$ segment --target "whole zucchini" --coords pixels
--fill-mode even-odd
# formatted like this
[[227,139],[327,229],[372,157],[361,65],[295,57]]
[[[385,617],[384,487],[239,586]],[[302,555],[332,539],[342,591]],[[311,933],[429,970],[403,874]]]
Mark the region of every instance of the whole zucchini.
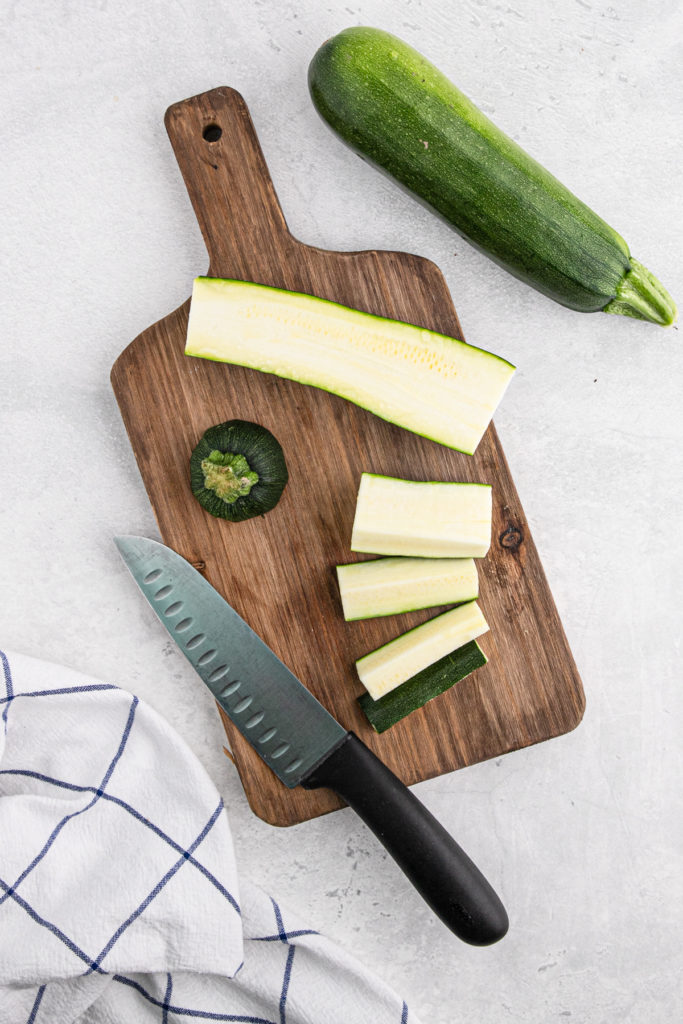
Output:
[[389,33],[369,27],[348,28],[326,42],[315,54],[309,68],[309,86],[313,102],[323,119],[356,151],[389,174],[446,219],[464,237],[520,279],[564,305],[583,312],[603,311],[668,325],[676,318],[675,302],[659,282],[642,264],[631,258],[625,240],[483,115],[477,107],[417,51]]

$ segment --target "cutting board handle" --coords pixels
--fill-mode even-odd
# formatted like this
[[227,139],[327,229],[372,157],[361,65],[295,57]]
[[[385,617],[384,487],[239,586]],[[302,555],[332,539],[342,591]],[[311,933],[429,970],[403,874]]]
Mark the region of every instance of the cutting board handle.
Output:
[[209,252],[210,275],[269,283],[264,277],[264,263],[277,265],[296,243],[288,231],[245,101],[238,92],[228,87],[220,87],[172,105],[166,112],[165,124]]

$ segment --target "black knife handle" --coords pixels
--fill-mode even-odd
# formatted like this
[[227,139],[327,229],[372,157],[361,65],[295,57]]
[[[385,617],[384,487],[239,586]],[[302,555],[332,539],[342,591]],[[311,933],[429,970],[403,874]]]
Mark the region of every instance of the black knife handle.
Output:
[[308,789],[328,787],[341,796],[375,834],[437,916],[461,939],[473,945],[489,945],[501,939],[508,930],[508,917],[499,897],[475,865],[445,829],[403,783],[352,732],[301,784]]

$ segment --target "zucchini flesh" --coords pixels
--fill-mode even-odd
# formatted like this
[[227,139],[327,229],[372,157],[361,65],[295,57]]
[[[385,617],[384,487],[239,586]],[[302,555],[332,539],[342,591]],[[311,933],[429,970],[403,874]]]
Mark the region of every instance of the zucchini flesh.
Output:
[[358,699],[358,703],[374,730],[380,734],[411,713],[446,691],[456,683],[487,662],[487,658],[474,639],[421,671],[400,686],[375,702],[367,692]]
[[517,277],[565,306],[585,312],[601,310],[668,325],[676,318],[675,302],[656,278],[631,256],[625,240],[497,127],[471,101],[417,51],[389,33],[366,27],[353,27],[329,39],[314,56],[309,69],[309,89],[316,109],[329,126],[364,158],[387,172],[452,225],[461,235]]
[[446,655],[488,631],[488,625],[475,600],[448,611],[416,627],[356,661],[356,667],[360,679],[373,700],[379,699]]
[[363,313],[319,298],[251,283],[198,277],[194,283],[185,354],[249,367],[330,391],[402,427],[469,454],[474,452],[514,372],[514,366],[495,355],[444,335],[420,327]]
[[468,601],[478,597],[478,577],[474,560],[470,558],[432,558],[391,557],[336,566],[344,617],[348,621],[397,614],[413,610]]
[[389,555],[400,555],[432,558],[453,558],[484,557],[490,545],[492,514],[492,491],[490,485],[462,483],[409,481],[378,475],[362,473],[352,532],[351,547],[352,551]]

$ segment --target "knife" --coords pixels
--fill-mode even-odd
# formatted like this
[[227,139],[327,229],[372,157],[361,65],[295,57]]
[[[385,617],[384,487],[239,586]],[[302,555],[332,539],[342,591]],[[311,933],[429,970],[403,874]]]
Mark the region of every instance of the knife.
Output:
[[507,933],[509,919],[499,898],[484,876],[445,829],[399,779],[352,733],[342,727],[210,584],[183,557],[157,541],[135,536],[121,536],[114,539],[127,567],[156,614],[237,729],[286,787],[330,788],[352,807],[385,847],[436,915],[461,939],[473,945],[490,945]]

